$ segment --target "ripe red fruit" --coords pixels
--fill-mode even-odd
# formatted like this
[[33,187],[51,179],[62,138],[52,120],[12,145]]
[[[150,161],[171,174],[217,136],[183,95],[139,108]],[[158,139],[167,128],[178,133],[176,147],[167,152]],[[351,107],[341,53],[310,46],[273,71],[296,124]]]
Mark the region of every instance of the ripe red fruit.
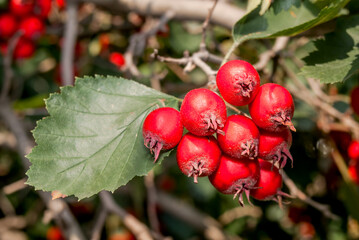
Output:
[[355,184],[359,185],[359,161],[352,161],[349,163],[348,170],[349,176],[350,176],[352,180]]
[[8,39],[9,38],[16,32],[17,28],[17,21],[14,15],[7,13],[5,13],[0,15],[0,37],[4,39]]
[[270,131],[278,132],[283,130],[288,126],[292,131],[296,131],[291,120],[293,116],[294,112],[294,103],[291,95],[288,90],[281,86],[277,84],[272,83],[268,83],[261,86],[258,93],[253,101],[249,105],[249,111],[253,121],[260,128]]
[[260,159],[259,160],[259,164],[260,168],[259,173],[259,178],[254,188],[250,193],[251,196],[258,200],[271,200],[278,201],[281,206],[282,196],[290,197],[291,196],[281,191],[282,183],[282,177],[277,167],[273,166],[270,162]]
[[64,0],[56,0],[56,4],[57,6],[60,10],[64,9],[66,5],[66,1]]
[[259,144],[259,152],[258,156],[265,160],[273,160],[273,164],[278,161],[280,162],[280,168],[284,167],[288,158],[290,159],[293,167],[293,160],[292,156],[289,151],[292,143],[292,135],[289,129],[285,129],[284,131],[280,132],[273,132],[262,130],[260,131]]
[[217,73],[216,80],[217,85],[220,92],[223,98],[228,102],[236,106],[243,106],[249,104],[254,98],[258,92],[260,85],[260,78],[257,72],[251,64],[245,61],[241,60],[232,60],[221,66]]
[[62,234],[60,229],[57,227],[53,226],[51,227],[47,230],[46,237],[47,240],[64,240],[64,238]]
[[180,110],[181,120],[185,128],[190,132],[196,135],[201,136],[207,136],[211,135],[216,132],[220,134],[224,133],[222,130],[226,121],[227,115],[226,107],[224,101],[215,93],[207,89],[194,89],[187,93],[184,99]]
[[159,154],[162,149],[167,150],[175,147],[180,141],[182,136],[183,130],[183,126],[180,120],[180,116],[179,112],[175,109],[168,107],[164,107],[155,110],[150,113],[146,118],[143,124],[143,131],[144,145],[150,149],[151,153],[155,153],[155,158],[154,163],[158,158]]
[[351,92],[350,99],[351,99],[350,103],[352,108],[355,113],[359,115],[359,86],[358,86],[354,88],[353,89]]
[[37,17],[33,16],[31,16],[23,19],[19,26],[19,29],[23,31],[23,36],[30,39],[38,39],[43,34],[45,30],[45,26],[42,20]]
[[258,151],[259,135],[259,130],[251,119],[247,117],[239,115],[231,115],[227,120],[223,130],[225,134],[223,135],[218,135],[218,141],[221,148],[223,152],[233,157],[238,158],[248,158],[252,159],[258,156]]
[[234,199],[239,194],[239,202],[243,207],[243,192],[245,193],[249,202],[249,195],[256,183],[259,177],[259,165],[257,159],[251,160],[247,158],[241,159],[237,159],[226,155],[222,155],[220,159],[219,165],[217,169],[213,174],[208,177],[211,183],[216,189],[222,193],[227,194],[234,194]]
[[354,160],[359,160],[359,141],[355,141],[355,140],[351,142],[348,148],[348,154],[349,158],[353,159]]
[[35,3],[34,9],[33,10],[34,14],[42,18],[47,18],[51,10],[52,2],[51,0],[36,0]]
[[119,68],[120,68],[125,65],[125,60],[124,56],[120,53],[118,52],[115,52],[111,53],[109,58],[110,62],[117,66]]
[[29,58],[34,54],[35,50],[35,46],[33,42],[27,38],[21,37],[18,42],[14,50],[14,58],[17,59],[22,59]]
[[10,11],[14,14],[20,17],[23,17],[32,13],[34,5],[34,0],[10,0],[9,5]]
[[218,167],[219,161],[221,155],[221,151],[219,147],[216,139],[212,136],[202,137],[187,133],[182,138],[177,148],[177,163],[180,169],[183,173],[189,177],[194,177],[194,182],[197,183],[197,178],[211,175]]

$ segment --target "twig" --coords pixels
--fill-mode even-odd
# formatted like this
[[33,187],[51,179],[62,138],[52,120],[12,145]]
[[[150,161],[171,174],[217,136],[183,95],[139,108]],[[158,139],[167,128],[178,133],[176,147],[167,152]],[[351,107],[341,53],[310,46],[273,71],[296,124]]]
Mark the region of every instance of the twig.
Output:
[[18,42],[20,38],[23,34],[23,31],[19,30],[21,31],[18,31],[13,35],[9,41],[8,48],[3,60],[3,66],[4,72],[3,85],[1,90],[0,101],[5,99],[8,95],[9,89],[10,91],[11,81],[13,77],[12,63],[13,57],[13,53]]
[[311,206],[320,211],[327,217],[331,219],[336,220],[340,219],[340,217],[332,213],[329,206],[324,204],[319,203],[315,201],[310,198],[296,186],[294,182],[288,177],[284,171],[283,170],[282,175],[284,182],[289,189],[292,196],[295,196],[304,202]]
[[255,218],[260,218],[263,214],[263,212],[261,208],[256,206],[243,206],[245,207],[240,206],[232,209],[230,209],[222,214],[218,217],[219,221],[222,225],[226,225],[232,222],[237,219],[247,216],[251,216]]
[[236,49],[242,42],[240,41],[234,41],[231,47],[226,54],[221,64],[221,66],[225,64],[228,61],[232,54]]
[[7,195],[9,195],[22,189],[27,187],[27,185],[25,185],[26,180],[27,179],[23,178],[21,179],[3,187],[3,192]]
[[149,230],[146,225],[136,219],[135,217],[128,213],[117,204],[116,203],[109,192],[103,191],[98,194],[99,195],[104,206],[107,210],[108,211],[118,215],[120,217],[121,217],[124,224],[135,236],[137,240],[151,240],[153,239]]
[[214,3],[212,7],[208,12],[208,14],[202,26],[202,37],[200,45],[200,51],[205,51],[206,49],[206,45],[205,40],[206,42],[206,36],[207,30],[209,23],[210,19],[217,4],[218,0],[214,0]]
[[67,14],[67,20],[65,24],[65,30],[64,35],[63,46],[61,56],[61,70],[60,68],[61,73],[62,85],[72,85],[74,80],[74,65],[73,67],[74,59],[74,55],[78,29],[77,14],[78,3],[77,0],[70,0],[66,2],[67,8],[66,12]]
[[151,227],[156,233],[161,234],[160,231],[160,227],[158,218],[157,213],[156,205],[157,199],[157,193],[154,182],[154,174],[152,169],[144,179],[147,192],[147,209],[149,220],[149,222]]
[[106,220],[107,214],[108,214],[105,207],[101,206],[99,210],[100,211],[96,219],[96,221],[93,228],[91,236],[91,240],[100,240],[101,238],[101,232],[103,228],[104,224]]

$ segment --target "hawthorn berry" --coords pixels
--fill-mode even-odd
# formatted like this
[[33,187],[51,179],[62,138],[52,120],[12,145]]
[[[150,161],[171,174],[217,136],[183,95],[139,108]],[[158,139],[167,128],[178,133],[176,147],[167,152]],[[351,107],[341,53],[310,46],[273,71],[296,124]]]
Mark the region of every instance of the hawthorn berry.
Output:
[[259,165],[257,159],[252,160],[248,158],[237,159],[226,155],[221,155],[219,166],[213,174],[208,177],[212,185],[220,192],[224,194],[234,194],[234,198],[239,197],[239,202],[243,207],[243,191],[250,203],[249,197],[250,193],[254,187],[259,177]]
[[154,153],[155,157],[154,163],[158,158],[159,154],[161,150],[168,150],[175,147],[180,141],[182,136],[183,130],[183,126],[181,122],[179,112],[175,109],[168,107],[162,107],[164,108],[159,108],[153,111],[148,115],[144,121],[142,130],[144,141],[145,146],[150,149],[151,153]]
[[355,140],[351,142],[348,148],[348,155],[350,159],[355,160],[359,160],[359,141],[355,141]]
[[294,103],[291,95],[288,90],[280,85],[272,83],[267,83],[262,85],[259,89],[259,91],[253,101],[249,105],[249,111],[253,121],[259,128],[264,129],[268,131],[272,131],[276,132],[281,131],[288,127],[293,131],[295,131],[295,127],[291,121],[294,113]]
[[202,89],[194,89],[188,92],[185,97],[182,103],[180,111],[181,120],[185,128],[190,132],[196,135],[201,136],[207,136],[211,135],[216,132],[220,134],[225,134],[222,130],[226,121],[227,116],[227,112],[225,104],[221,97],[217,95],[217,94],[210,90],[201,88]]
[[8,39],[9,38],[16,32],[17,28],[17,21],[15,16],[9,13],[5,13],[0,15],[0,37],[4,39]]
[[42,20],[35,16],[31,16],[26,18],[25,18],[20,22],[19,29],[23,31],[23,36],[29,39],[38,39],[43,34],[45,30],[45,26]]
[[280,132],[273,132],[262,130],[260,130],[259,145],[259,152],[258,157],[267,160],[273,160],[273,164],[278,161],[280,164],[280,168],[284,167],[286,163],[288,158],[290,159],[293,167],[293,160],[292,156],[289,151],[292,143],[292,135],[289,129],[286,129]]
[[46,237],[47,240],[64,240],[64,237],[61,231],[58,227],[54,226],[51,227],[47,230]]
[[55,1],[57,6],[60,10],[61,10],[65,8],[66,4],[66,0],[57,0]]
[[121,53],[117,52],[112,52],[114,53],[111,53],[109,58],[110,62],[119,68],[120,68],[125,65],[125,59],[123,55]]
[[248,158],[253,159],[258,156],[259,131],[255,124],[250,118],[240,115],[232,115],[227,118],[227,120],[223,129],[225,135],[218,135],[218,141],[221,148],[223,152],[233,157],[238,158]]
[[224,99],[229,103],[236,106],[243,106],[249,104],[253,100],[257,93],[259,89],[260,85],[260,78],[258,73],[251,64],[245,61],[241,60],[233,60],[226,63],[219,69],[216,77],[216,81],[219,91]]
[[183,173],[189,177],[193,177],[195,183],[198,183],[197,178],[211,175],[215,171],[218,166],[221,152],[216,139],[212,136],[207,136],[201,137],[190,133],[186,133],[182,138],[177,148],[177,163],[180,169]]
[[354,112],[359,115],[359,86],[356,87],[352,89],[354,90],[351,91],[350,98],[350,104]]
[[20,17],[24,17],[32,13],[34,6],[34,0],[10,0],[9,3],[9,7],[11,12],[16,15]]
[[33,11],[35,15],[40,17],[43,18],[47,18],[51,10],[52,5],[52,1],[50,0],[36,0],[35,3],[35,5]]
[[357,185],[359,185],[359,161],[350,161],[348,168],[348,173],[353,182]]
[[15,59],[23,59],[30,58],[34,53],[36,48],[35,47],[34,43],[30,40],[26,38],[22,37],[21,37],[16,45],[15,49],[13,54]]
[[259,178],[256,184],[254,189],[249,194],[254,198],[258,200],[272,200],[277,201],[281,206],[282,196],[291,197],[288,194],[281,191],[282,183],[282,177],[280,173],[278,168],[274,166],[269,162],[261,159],[259,159]]

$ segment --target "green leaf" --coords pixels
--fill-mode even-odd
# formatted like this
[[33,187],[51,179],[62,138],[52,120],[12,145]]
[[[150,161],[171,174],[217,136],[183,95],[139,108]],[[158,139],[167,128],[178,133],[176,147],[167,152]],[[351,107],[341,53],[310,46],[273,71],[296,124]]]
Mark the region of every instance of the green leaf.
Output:
[[[75,195],[80,199],[91,196],[102,190],[112,191],[125,184],[134,177],[146,175],[156,164],[153,163],[153,157],[143,143],[142,130],[142,123],[149,112],[164,105],[177,108],[178,104],[177,99],[135,82],[121,78],[96,76],[76,80],[76,87],[63,87],[60,94],[51,94],[46,104],[50,116],[38,122],[33,134],[37,145],[28,156],[32,164],[28,172],[28,183],[38,189],[49,191],[59,190],[63,195]],[[166,152],[161,155],[160,161],[171,152]]]
[[270,38],[281,36],[292,36],[305,31],[317,25],[330,20],[336,17],[340,11],[350,0],[321,1],[320,4],[316,4],[309,0],[277,0],[273,2],[271,7],[266,11],[264,15],[260,15],[261,6],[259,6],[239,20],[235,25],[233,29],[233,34],[234,40],[238,43],[251,39]]
[[359,47],[358,49],[359,41],[359,15],[354,15],[356,16],[346,17],[338,20],[337,26],[335,32],[325,35],[325,39],[314,41],[315,48],[303,60],[307,63],[301,70],[303,75],[307,77],[318,79],[323,83],[331,83],[340,82],[348,79],[358,73],[359,65]]

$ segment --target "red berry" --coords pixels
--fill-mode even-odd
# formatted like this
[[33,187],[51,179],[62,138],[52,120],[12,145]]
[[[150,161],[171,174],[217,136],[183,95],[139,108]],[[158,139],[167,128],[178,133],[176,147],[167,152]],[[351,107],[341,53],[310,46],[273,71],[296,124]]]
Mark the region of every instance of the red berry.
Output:
[[238,158],[248,158],[252,159],[258,156],[258,151],[259,135],[259,130],[251,119],[247,117],[239,115],[231,115],[227,120],[223,130],[225,134],[223,135],[218,135],[218,141],[221,148],[223,152],[233,157]]
[[285,129],[284,131],[280,132],[273,132],[262,130],[260,131],[259,144],[259,157],[265,160],[273,160],[273,164],[278,161],[280,162],[280,168],[284,167],[288,158],[292,161],[292,168],[293,166],[293,160],[292,156],[289,151],[292,143],[292,135],[289,129]]
[[43,18],[47,18],[51,10],[52,5],[52,1],[50,0],[36,0],[35,3],[34,9],[33,10],[34,14],[38,16]]
[[34,0],[10,0],[9,4],[10,10],[12,13],[20,17],[23,17],[32,13],[34,5]]
[[223,128],[226,121],[227,115],[226,107],[224,101],[215,93],[207,89],[194,89],[187,93],[184,99],[180,110],[181,120],[185,128],[190,132],[196,135],[201,136],[207,136],[211,135],[216,132],[222,134],[223,134],[222,128]]
[[110,54],[110,59],[109,57],[110,62],[117,66],[119,68],[120,68],[125,65],[125,60],[124,56],[120,53],[116,52],[114,52]]
[[270,162],[260,159],[259,160],[259,164],[260,168],[259,172],[259,178],[254,188],[250,193],[251,196],[258,200],[273,200],[278,201],[281,205],[281,200],[282,196],[290,197],[289,195],[281,191],[282,183],[282,177],[277,167],[273,166]]
[[354,160],[359,160],[359,141],[352,141],[349,146],[348,149],[348,154],[349,158],[353,159]]
[[17,29],[17,21],[14,15],[7,13],[3,13],[5,14],[0,15],[0,34],[1,38],[6,39],[10,38],[16,31]]
[[159,154],[162,149],[167,150],[175,147],[180,141],[182,136],[183,130],[183,126],[180,120],[180,116],[179,112],[175,109],[168,107],[164,107],[155,110],[150,113],[146,118],[143,124],[143,133],[144,143],[146,147],[150,149],[151,153],[154,153],[155,157],[155,163],[158,158]]
[[355,87],[351,92],[351,96],[350,94],[351,101],[350,102],[352,108],[355,113],[359,115],[359,86]]
[[359,161],[352,161],[349,163],[348,170],[349,176],[350,176],[352,180],[355,184],[359,185]]
[[239,159],[233,158],[226,155],[222,155],[220,159],[219,165],[217,169],[213,174],[208,177],[211,183],[216,189],[222,193],[227,194],[234,194],[234,198],[239,194],[239,203],[244,206],[242,193],[244,192],[246,195],[249,202],[249,195],[251,190],[255,185],[259,177],[259,165],[257,159],[251,160],[249,158]]
[[43,21],[37,17],[33,16],[25,18],[24,18],[20,24],[19,29],[23,31],[23,36],[30,39],[38,39],[44,33],[45,29],[45,27]]
[[13,54],[15,59],[22,59],[29,58],[34,54],[35,50],[35,46],[33,42],[27,38],[21,37],[18,42],[16,46]]
[[47,230],[46,237],[47,240],[64,240],[64,238],[61,231],[58,227],[53,227],[55,226],[51,227]]
[[57,6],[60,10],[64,9],[66,5],[66,1],[64,0],[56,0],[56,4]]
[[236,106],[243,106],[249,104],[254,98],[258,92],[260,85],[260,78],[257,72],[251,64],[245,61],[241,60],[232,60],[221,66],[217,73],[216,82],[219,90],[223,98],[228,102]]
[[261,86],[258,93],[253,101],[249,105],[249,111],[253,121],[258,127],[266,130],[275,132],[284,130],[288,126],[292,131],[296,131],[291,120],[293,116],[294,112],[294,103],[291,95],[288,90],[281,86],[277,84],[272,83],[268,83]]
[[215,171],[218,166],[221,152],[216,139],[212,136],[202,137],[187,133],[182,138],[178,146],[177,151],[177,163],[180,169],[183,173],[189,177],[194,176],[194,182],[197,183],[197,178],[211,175]]

